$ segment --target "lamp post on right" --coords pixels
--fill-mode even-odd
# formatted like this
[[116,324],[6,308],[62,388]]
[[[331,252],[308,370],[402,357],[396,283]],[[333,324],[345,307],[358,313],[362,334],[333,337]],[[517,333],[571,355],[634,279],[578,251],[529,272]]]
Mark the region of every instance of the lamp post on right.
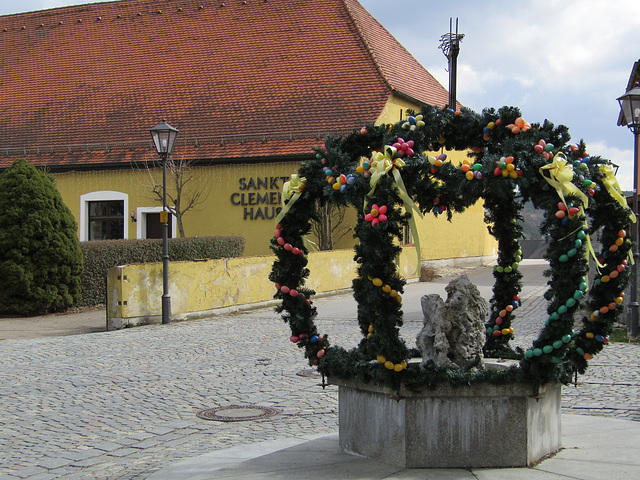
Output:
[[[640,133],[640,87],[636,86],[617,99],[620,105],[624,124],[631,130],[634,136],[634,166],[633,189],[633,212],[638,218],[638,156],[639,152],[638,137]],[[640,312],[640,306],[638,302],[638,261],[640,256],[638,243],[639,239],[638,232],[638,225],[637,223],[632,226],[633,251],[632,249],[634,263],[632,271],[631,282],[631,292],[629,306],[628,324],[629,338],[637,338]]]

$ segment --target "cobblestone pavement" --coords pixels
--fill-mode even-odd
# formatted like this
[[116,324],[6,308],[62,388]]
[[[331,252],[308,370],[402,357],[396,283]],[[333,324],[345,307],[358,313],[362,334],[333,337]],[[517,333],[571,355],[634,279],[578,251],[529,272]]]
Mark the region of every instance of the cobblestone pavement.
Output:
[[[337,387],[321,388],[319,376],[311,376],[300,351],[289,342],[288,326],[268,309],[225,317],[86,335],[0,342],[0,478],[140,479],[177,461],[234,445],[296,436],[329,434],[337,431]],[[579,386],[564,387],[563,406],[564,412],[621,417],[640,421],[640,390],[637,379],[640,368],[640,345],[612,344],[592,362],[587,375],[580,378]],[[281,413],[261,420],[227,423],[200,419],[195,414],[204,409],[233,405],[273,407]],[[521,318],[515,326],[519,341],[528,346],[538,327],[530,318],[544,319],[545,305],[539,289],[530,294],[519,311]],[[334,344],[353,347],[361,338],[353,319],[318,318],[319,330],[329,333]],[[422,323],[413,319],[403,325],[402,334],[412,346]],[[333,299],[318,299],[317,306]]]

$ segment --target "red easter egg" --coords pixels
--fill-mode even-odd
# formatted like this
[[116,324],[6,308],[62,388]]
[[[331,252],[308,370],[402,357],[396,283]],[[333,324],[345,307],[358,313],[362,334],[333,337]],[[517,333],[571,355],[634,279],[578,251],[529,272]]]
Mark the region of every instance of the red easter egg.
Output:
[[284,245],[286,243],[284,238],[282,237],[278,237],[277,240],[276,240],[279,245]]
[[380,220],[377,218],[373,218],[373,220],[371,222],[372,226],[374,226],[379,223],[380,223]]
[[568,209],[570,215],[575,215],[579,213],[579,209],[576,207],[572,207]]
[[282,286],[280,289],[282,293],[288,294],[290,292],[290,288],[287,286]]
[[291,335],[290,340],[293,343],[297,343],[299,341],[299,337],[297,336],[292,336]]
[[278,290],[280,290],[281,286],[279,283],[274,283],[275,288]]
[[502,170],[498,167],[494,169],[494,176],[500,176],[502,174]]
[[315,367],[316,366],[320,363],[319,362],[316,358],[315,361],[314,359],[312,363]]
[[567,210],[566,206],[563,202],[559,202],[558,205],[558,209],[561,210],[565,211]]
[[299,248],[295,247],[294,247],[291,252],[295,255],[298,255],[302,253],[302,252]]
[[534,146],[534,151],[538,153],[540,153],[544,151],[544,147],[543,146],[538,144]]
[[304,339],[308,337],[308,335],[304,333],[301,333],[299,336],[300,339]]
[[284,249],[288,251],[290,251],[294,248],[293,247],[291,244],[287,243],[284,244]]
[[374,218],[372,214],[370,213],[365,215],[365,221],[367,221],[371,222],[373,219]]
[[565,217],[565,211],[560,210],[556,212],[555,215],[558,219],[561,219]]
[[380,214],[378,217],[378,218],[380,222],[387,221],[387,216],[383,214]]
[[280,237],[281,235],[281,231],[280,229],[276,229],[274,232],[275,237]]
[[407,143],[407,144],[409,148],[413,148],[415,144],[416,143],[412,140],[409,140]]
[[377,210],[382,214],[386,214],[386,213],[388,209],[386,205],[382,205],[384,206],[380,206]]
[[297,290],[293,289],[291,289],[289,293],[292,297],[297,297],[299,293],[298,292]]
[[323,358],[325,354],[325,350],[319,350],[317,353],[317,357],[319,358]]
[[306,304],[306,305],[310,306],[311,305],[311,301],[308,299],[307,298],[305,302]]
[[501,335],[501,331],[500,330],[496,330],[494,331],[493,332],[493,336],[498,337]]

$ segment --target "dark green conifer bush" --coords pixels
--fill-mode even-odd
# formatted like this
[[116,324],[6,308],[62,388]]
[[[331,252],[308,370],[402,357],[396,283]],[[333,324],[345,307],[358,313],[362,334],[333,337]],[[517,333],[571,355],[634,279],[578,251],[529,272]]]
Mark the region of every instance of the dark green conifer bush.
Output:
[[63,201],[51,176],[37,169],[23,159],[18,159],[0,177],[0,314],[35,315],[64,310],[81,299],[81,276],[83,269],[83,259],[77,236],[77,227],[73,216]]

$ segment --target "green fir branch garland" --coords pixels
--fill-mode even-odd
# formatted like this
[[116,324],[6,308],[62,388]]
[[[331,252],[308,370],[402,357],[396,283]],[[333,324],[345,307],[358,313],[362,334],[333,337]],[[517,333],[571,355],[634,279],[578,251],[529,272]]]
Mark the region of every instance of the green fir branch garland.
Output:
[[[317,159],[304,163],[298,172],[301,188],[296,196],[283,195],[289,209],[277,225],[270,245],[277,257],[269,278],[277,286],[275,297],[283,302],[276,310],[291,327],[291,341],[303,349],[310,363],[325,375],[362,380],[394,387],[427,388],[445,381],[457,386],[479,382],[525,382],[534,385],[550,382],[569,382],[575,374],[584,372],[588,361],[603,348],[622,309],[621,302],[629,276],[628,261],[631,243],[625,232],[631,222],[629,209],[611,190],[612,174],[605,169],[610,162],[587,156],[584,143],[568,146],[570,138],[567,128],[547,122],[530,125],[521,118],[518,108],[485,109],[481,115],[466,108],[459,112],[424,105],[420,113],[393,125],[369,125],[344,137],[327,137],[323,146],[315,149]],[[448,220],[483,198],[489,231],[498,241],[498,255],[490,316],[487,320],[485,355],[521,359],[520,367],[500,372],[463,370],[453,371],[408,362],[413,352],[398,335],[402,320],[402,293],[406,281],[398,275],[395,260],[402,231],[416,213],[439,215],[446,212]],[[317,331],[311,290],[304,287],[308,274],[305,242],[318,200],[342,206],[353,205],[359,215],[354,235],[360,240],[355,249],[358,277],[353,280],[353,292],[358,305],[358,323],[364,339],[352,350],[331,346],[328,337]],[[549,261],[548,320],[531,347],[523,352],[516,352],[508,345],[514,334],[512,323],[520,303],[521,275],[518,269],[522,254],[518,241],[523,233],[518,223],[523,203],[530,200],[546,214],[541,231],[552,238],[546,257]],[[597,275],[588,286],[590,236],[601,230],[602,248]],[[574,333],[574,317],[584,304],[593,312],[578,333]],[[471,150],[461,166],[447,161],[445,150]],[[553,176],[562,172],[569,177],[559,181]],[[423,152],[440,150],[435,157]]]

